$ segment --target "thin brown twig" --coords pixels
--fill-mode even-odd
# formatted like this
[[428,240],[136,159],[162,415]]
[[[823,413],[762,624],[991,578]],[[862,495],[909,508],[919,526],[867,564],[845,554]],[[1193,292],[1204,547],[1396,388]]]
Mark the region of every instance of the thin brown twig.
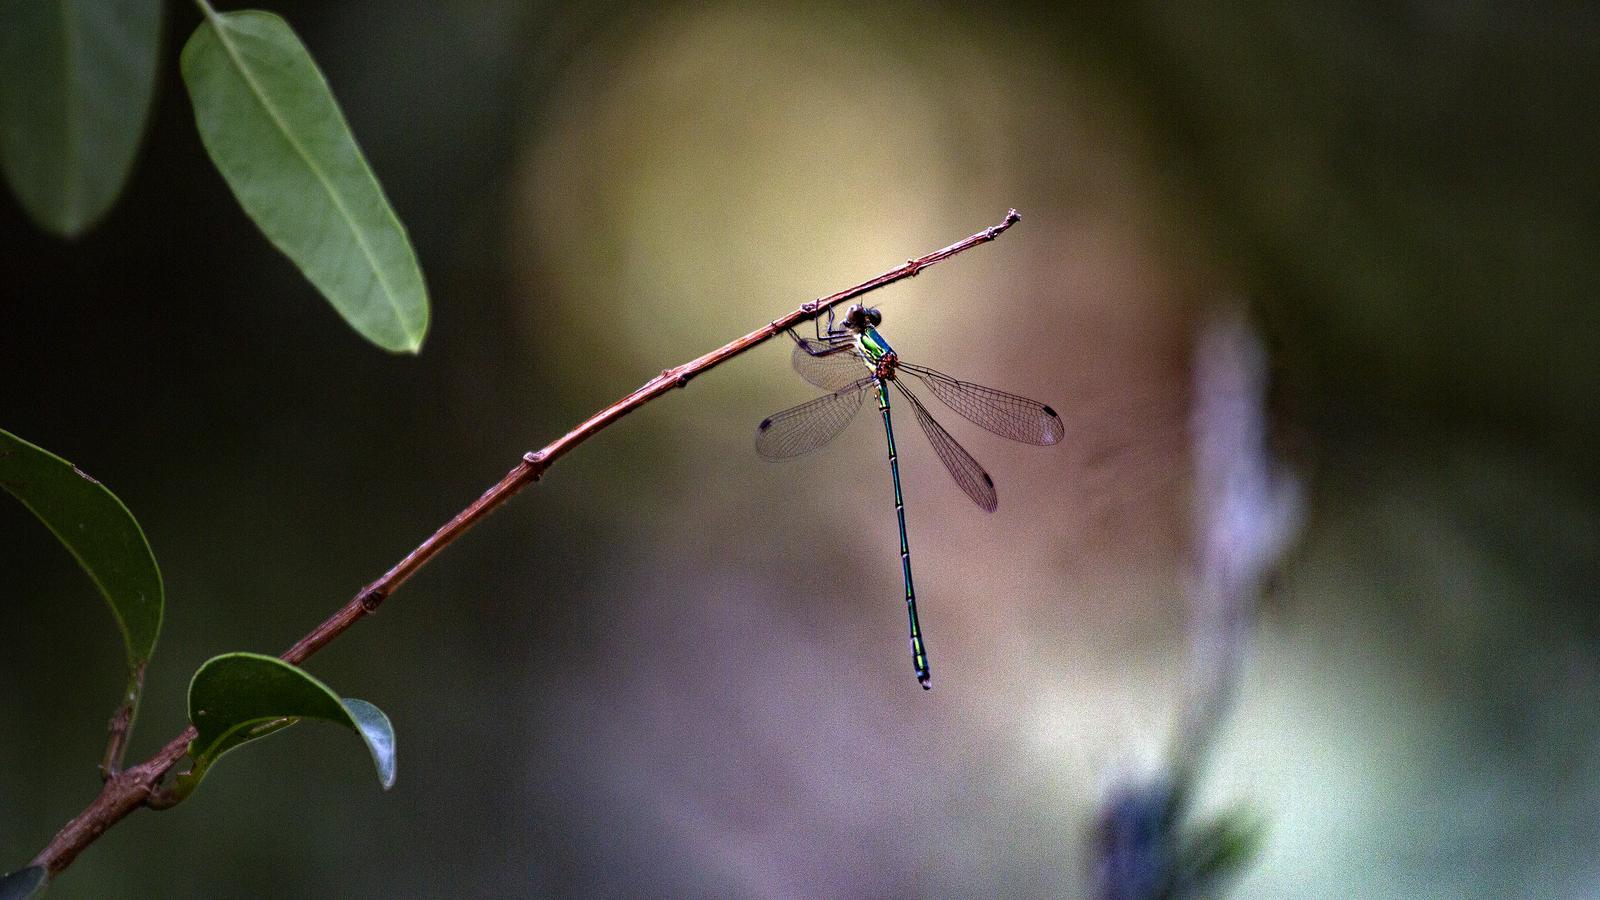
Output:
[[[1013,208],[1002,222],[951,245],[915,259],[850,288],[807,303],[763,327],[687,363],[666,370],[631,393],[597,413],[539,451],[529,453],[498,482],[439,529],[381,577],[364,587],[357,595],[281,655],[284,661],[300,664],[374,610],[432,558],[528,484],[539,479],[558,459],[620,418],[673,389],[684,387],[691,379],[793,327],[816,318],[833,307],[919,273],[923,269],[976,246],[993,240],[1021,219]],[[110,827],[152,799],[166,773],[183,757],[197,732],[190,726],[145,762],[112,774],[93,803],[66,824],[32,862],[53,876],[69,866],[77,855]]]

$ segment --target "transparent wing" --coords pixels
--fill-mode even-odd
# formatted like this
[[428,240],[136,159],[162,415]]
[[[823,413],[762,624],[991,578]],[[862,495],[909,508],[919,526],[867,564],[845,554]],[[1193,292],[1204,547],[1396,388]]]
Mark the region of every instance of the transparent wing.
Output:
[[800,339],[805,346],[795,345],[792,357],[793,367],[805,380],[818,387],[831,392],[842,389],[865,375],[868,368],[853,346],[846,344],[831,347],[825,343],[809,339]]
[[966,494],[981,508],[988,512],[994,512],[997,507],[997,493],[992,479],[982,467],[931,415],[917,397],[896,380],[897,389],[910,401],[919,424],[949,473]]
[[836,344],[830,344],[829,341],[802,337],[792,329],[786,332],[800,345],[810,351],[811,355],[820,355],[825,354],[836,348]]
[[847,426],[861,406],[866,390],[874,381],[872,377],[863,377],[832,393],[772,415],[760,423],[755,443],[757,452],[766,458],[774,460],[795,457],[819,448],[834,438]]
[[958,414],[988,431],[1015,441],[1038,445],[1053,445],[1063,438],[1065,430],[1062,420],[1051,407],[1017,395],[957,379],[927,367],[901,363],[897,370],[909,372],[917,377],[943,402]]

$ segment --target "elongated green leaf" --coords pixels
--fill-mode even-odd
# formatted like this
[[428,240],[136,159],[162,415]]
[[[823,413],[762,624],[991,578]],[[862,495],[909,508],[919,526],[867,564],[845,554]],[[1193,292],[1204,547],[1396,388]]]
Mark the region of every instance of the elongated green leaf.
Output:
[[322,719],[349,727],[361,736],[369,749],[383,787],[389,789],[396,779],[395,737],[389,719],[374,705],[357,699],[342,700],[335,692],[303,670],[277,658],[253,653],[232,653],[212,658],[197,670],[189,689],[189,716],[198,733],[190,746],[191,770],[176,777],[168,804],[181,800],[194,790],[217,759],[240,745],[282,729],[303,718]]
[[48,884],[48,875],[45,869],[39,866],[31,866],[0,877],[0,900],[28,900],[43,895]]
[[198,128],[207,151],[244,209],[273,244],[287,255],[357,332],[386,350],[417,352],[426,332],[429,313],[425,286],[411,243],[361,152],[323,76],[303,44],[283,19],[262,11],[217,13],[208,9],[206,19],[188,41],[181,55],[181,68],[193,102]]
[[144,129],[153,94],[162,11],[162,0],[5,0],[0,3],[0,169],[23,206],[42,228],[65,237],[79,235],[103,216],[123,189]]
[[135,518],[114,494],[70,462],[0,429],[0,488],[16,497],[50,529],[78,561],[108,603],[124,638],[130,673],[142,677],[142,668],[153,652],[162,624],[164,601],[163,583],[153,554]]

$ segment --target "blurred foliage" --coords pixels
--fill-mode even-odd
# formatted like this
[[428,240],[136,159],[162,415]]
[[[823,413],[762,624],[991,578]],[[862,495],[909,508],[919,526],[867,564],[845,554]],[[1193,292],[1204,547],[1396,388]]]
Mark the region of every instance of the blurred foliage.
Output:
[[1095,861],[1095,896],[1101,900],[1178,900],[1219,896],[1253,862],[1267,828],[1250,810],[1231,810],[1196,826],[1185,822],[1188,784],[1159,780],[1150,783],[1120,785],[1106,800],[1093,845]]
[[48,884],[47,873],[42,867],[31,866],[20,870],[0,876],[0,900],[25,900],[42,895]]
[[103,217],[124,188],[138,150],[153,97],[163,14],[161,0],[105,0],[93,3],[41,0],[7,3],[0,12],[5,27],[0,29],[0,167],[14,196],[40,226],[62,237],[77,237]]
[[[428,297],[412,245],[353,137],[319,67],[283,18],[260,10],[219,13],[204,0],[196,0],[204,19],[183,48],[182,69],[195,108],[195,121],[210,156],[247,213],[359,333],[391,352],[417,352],[428,327]],[[16,197],[40,227],[61,237],[77,237],[104,216],[123,190],[144,133],[155,82],[163,7],[161,0],[120,0],[98,4],[42,0],[8,5],[0,13],[0,167]]]

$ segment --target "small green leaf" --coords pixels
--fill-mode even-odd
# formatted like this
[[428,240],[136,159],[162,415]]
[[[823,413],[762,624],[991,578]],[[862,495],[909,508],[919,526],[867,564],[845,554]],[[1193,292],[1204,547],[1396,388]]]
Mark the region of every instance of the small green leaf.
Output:
[[271,242],[288,256],[354,329],[379,346],[394,352],[417,352],[430,318],[425,285],[411,243],[361,152],[318,66],[288,24],[275,14],[253,10],[218,14],[206,6],[206,19],[192,35],[181,54],[181,69],[193,102],[198,129],[209,155],[245,210]]
[[1185,839],[1180,853],[1182,870],[1187,874],[1187,881],[1200,892],[1220,880],[1235,876],[1254,861],[1264,841],[1266,826],[1259,816],[1246,808],[1241,807],[1218,816],[1199,827]]
[[43,895],[48,884],[48,874],[45,868],[40,866],[31,866],[0,877],[0,900],[25,900]]
[[0,429],[0,488],[15,496],[49,528],[77,560],[110,606],[124,639],[131,680],[142,681],[142,670],[154,650],[162,623],[164,599],[162,580],[153,554],[135,518],[114,494],[70,462]]
[[161,0],[12,0],[0,8],[0,162],[6,181],[38,225],[61,236],[74,236],[86,230],[105,214],[124,187],[144,129],[153,94],[162,11]]
[[349,727],[362,737],[371,754],[383,789],[391,788],[396,779],[395,736],[388,718],[374,705],[357,699],[342,700],[335,692],[303,670],[277,658],[253,653],[233,653],[211,658],[195,673],[189,691],[189,716],[198,733],[190,745],[191,770],[176,777],[167,806],[191,794],[217,759],[240,745],[282,729],[303,718],[322,719]]

